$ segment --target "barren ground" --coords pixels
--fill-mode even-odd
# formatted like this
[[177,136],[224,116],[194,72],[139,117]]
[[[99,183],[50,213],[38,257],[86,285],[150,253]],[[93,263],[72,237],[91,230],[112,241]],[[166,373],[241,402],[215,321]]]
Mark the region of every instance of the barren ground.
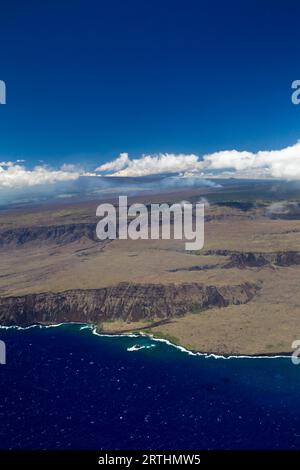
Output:
[[[254,267],[223,269],[217,266],[211,269],[188,271],[190,267],[222,264],[228,257],[204,254],[209,250],[227,250],[243,252],[270,252],[300,251],[300,220],[273,220],[268,217],[264,205],[245,211],[231,207],[212,205],[205,211],[209,219],[205,225],[205,247],[200,253],[185,252],[183,241],[159,241],[143,240],[135,241],[115,240],[104,244],[85,238],[66,243],[33,241],[16,246],[13,242],[4,245],[0,250],[1,261],[0,296],[16,295],[49,291],[58,292],[70,289],[88,289],[114,285],[123,281],[135,283],[170,283],[197,282],[209,285],[239,284],[248,281],[262,281],[262,290],[250,303],[191,313],[185,316],[171,319],[168,323],[153,328],[144,322],[132,324],[117,322],[102,324],[101,328],[108,332],[146,329],[154,334],[171,338],[180,344],[197,351],[230,354],[271,354],[291,351],[291,343],[300,337],[300,265]],[[75,223],[96,223],[95,212],[97,204],[89,203],[76,206],[55,207],[45,210],[11,211],[0,215],[0,232],[21,227],[36,227]]]

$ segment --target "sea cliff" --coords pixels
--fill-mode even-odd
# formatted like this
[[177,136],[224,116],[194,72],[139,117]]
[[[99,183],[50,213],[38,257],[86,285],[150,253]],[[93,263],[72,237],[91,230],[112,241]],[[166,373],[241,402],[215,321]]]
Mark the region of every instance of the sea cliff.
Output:
[[243,304],[248,302],[256,295],[260,288],[260,284],[247,282],[239,285],[219,286],[207,286],[197,283],[169,284],[143,284],[121,283],[115,286],[97,289],[71,290],[57,293],[47,292],[18,296],[0,297],[0,325],[15,325],[26,326],[36,323],[43,323],[50,324],[64,322],[77,322],[98,323],[102,321],[115,320],[133,321],[156,318],[165,319],[183,315],[195,309],[203,310],[215,307],[225,307],[232,304]]

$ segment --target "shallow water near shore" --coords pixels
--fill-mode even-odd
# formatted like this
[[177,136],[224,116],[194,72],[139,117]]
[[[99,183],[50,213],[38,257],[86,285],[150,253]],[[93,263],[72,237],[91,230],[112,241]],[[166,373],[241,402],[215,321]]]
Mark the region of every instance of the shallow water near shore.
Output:
[[[218,358],[187,354],[161,341],[154,341],[150,338],[129,336],[113,337],[94,335],[92,328],[74,324],[59,326],[55,328],[0,329],[0,339],[6,342],[8,364],[0,366],[0,447],[19,449],[204,449],[255,448],[300,448],[300,368],[292,364],[290,358],[233,358],[226,360]],[[136,344],[140,345],[139,349],[131,349]]]

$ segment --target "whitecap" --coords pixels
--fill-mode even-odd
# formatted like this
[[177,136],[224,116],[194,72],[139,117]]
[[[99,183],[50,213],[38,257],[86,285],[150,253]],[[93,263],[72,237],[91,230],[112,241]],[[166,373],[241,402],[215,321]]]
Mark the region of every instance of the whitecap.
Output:
[[[151,334],[146,334],[142,332],[138,333],[126,334],[113,334],[101,333],[97,331],[97,327],[92,324],[84,324],[80,322],[65,322],[61,323],[48,325],[34,324],[29,326],[23,327],[16,325],[7,326],[3,325],[0,325],[0,329],[6,329],[27,330],[33,328],[51,328],[63,326],[68,325],[81,325],[79,331],[87,329],[91,330],[92,334],[101,337],[117,338],[124,337],[132,338],[145,337],[151,338],[152,341],[164,343],[179,350],[180,351],[191,356],[199,356],[203,357],[207,359],[211,358],[218,359],[277,359],[285,358],[289,360],[290,356],[277,354],[278,355],[223,355],[214,353],[210,353],[198,352],[192,351],[182,346],[176,344],[167,339],[162,338],[158,338]],[[144,346],[141,348],[152,347],[150,346]]]

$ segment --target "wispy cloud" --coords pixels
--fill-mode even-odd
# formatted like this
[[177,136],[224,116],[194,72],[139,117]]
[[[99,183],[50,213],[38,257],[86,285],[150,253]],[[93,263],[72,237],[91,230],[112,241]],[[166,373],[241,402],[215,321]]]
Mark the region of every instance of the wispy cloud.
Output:
[[0,161],[0,166],[3,167],[11,167],[16,165],[17,164],[22,164],[26,161],[25,160],[21,160],[19,159],[14,162],[12,161]]
[[277,202],[270,204],[267,208],[267,214],[272,216],[273,215],[278,215],[287,214],[298,209],[299,209],[299,203],[294,201],[280,201],[282,202]]

